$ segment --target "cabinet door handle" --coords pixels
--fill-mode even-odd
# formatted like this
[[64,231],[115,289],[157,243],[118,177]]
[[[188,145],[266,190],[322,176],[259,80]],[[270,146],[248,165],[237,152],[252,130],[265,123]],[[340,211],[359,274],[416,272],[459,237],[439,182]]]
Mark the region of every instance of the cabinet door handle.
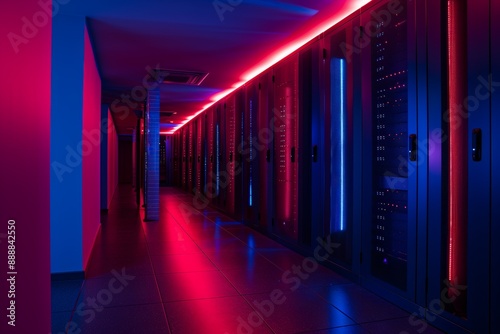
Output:
[[313,147],[313,155],[312,153],[313,162],[318,162],[318,147],[319,146],[315,145]]
[[472,159],[477,162],[481,161],[482,157],[482,130],[478,128],[472,130]]
[[409,137],[409,160],[412,161],[416,161],[417,159],[417,138],[416,134],[411,134]]

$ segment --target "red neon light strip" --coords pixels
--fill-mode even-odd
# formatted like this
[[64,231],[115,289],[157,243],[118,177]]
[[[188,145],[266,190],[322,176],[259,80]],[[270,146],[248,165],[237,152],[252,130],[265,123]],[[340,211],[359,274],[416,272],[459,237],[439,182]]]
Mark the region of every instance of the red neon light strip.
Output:
[[248,82],[297,50],[301,47],[345,18],[357,10],[361,9],[364,5],[368,4],[371,0],[352,0],[346,2],[341,9],[332,16],[311,29],[294,40],[279,48],[274,52],[241,75],[240,80],[234,84],[232,87],[214,95],[210,98],[210,102],[201,109],[195,113],[173,130],[175,132],[181,128],[192,119],[196,117],[204,111]]
[[467,126],[467,122],[463,115],[462,109],[464,98],[467,93],[465,85],[466,81],[465,45],[464,38],[464,25],[465,19],[460,16],[464,13],[463,0],[448,0],[448,56],[449,76],[448,80],[450,121],[449,126],[450,137],[449,144],[450,155],[449,166],[449,236],[448,279],[453,285],[465,282],[465,276],[467,209]]

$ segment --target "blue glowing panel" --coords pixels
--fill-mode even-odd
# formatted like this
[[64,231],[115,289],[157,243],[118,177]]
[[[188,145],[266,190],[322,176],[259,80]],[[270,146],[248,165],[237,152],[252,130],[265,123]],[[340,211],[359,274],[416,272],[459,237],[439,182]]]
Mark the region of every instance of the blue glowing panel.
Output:
[[330,188],[331,208],[332,212],[330,220],[330,232],[344,231],[346,224],[346,179],[345,175],[346,169],[346,141],[347,107],[346,103],[347,99],[347,91],[346,87],[347,77],[347,64],[345,59],[337,58],[331,58],[331,136],[330,140],[331,144],[331,184]]

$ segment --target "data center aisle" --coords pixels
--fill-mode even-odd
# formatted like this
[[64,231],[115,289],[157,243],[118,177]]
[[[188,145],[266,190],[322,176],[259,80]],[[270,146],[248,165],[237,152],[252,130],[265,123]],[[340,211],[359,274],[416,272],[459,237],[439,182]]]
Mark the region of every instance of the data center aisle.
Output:
[[[141,222],[141,212],[135,208],[133,191],[122,185],[117,191],[109,214],[105,217],[95,245],[85,281],[53,282],[53,333],[64,333],[64,326],[68,324],[68,333],[221,333],[402,333],[416,333],[424,327],[404,311],[329,270],[315,264],[312,258],[307,259],[243,225],[209,208],[199,211],[194,208],[193,196],[172,188],[161,188],[161,220],[157,222]],[[424,333],[441,333],[429,326]]]

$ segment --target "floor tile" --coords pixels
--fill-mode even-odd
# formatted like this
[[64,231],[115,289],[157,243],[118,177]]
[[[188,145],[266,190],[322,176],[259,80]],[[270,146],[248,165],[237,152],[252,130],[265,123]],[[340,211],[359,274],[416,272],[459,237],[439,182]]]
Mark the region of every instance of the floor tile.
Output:
[[66,329],[70,321],[72,314],[72,312],[53,312],[52,315],[51,323],[52,325],[51,334],[66,334]]
[[252,269],[267,265],[273,265],[253,249],[249,248],[243,250],[227,251],[223,248],[218,250],[211,250],[204,252],[210,259],[218,268],[222,270],[229,269],[236,269],[241,268]]
[[330,329],[318,330],[299,333],[302,334],[369,334],[362,327],[357,325],[352,325],[354,326],[349,326],[341,327]]
[[369,323],[361,325],[363,329],[372,334],[385,333],[396,333],[415,334],[419,334],[423,333],[428,334],[434,334],[443,333],[430,325],[426,323],[422,320],[416,320],[415,323],[411,324],[410,318],[406,317],[405,318],[389,320],[378,322]]
[[151,261],[152,261],[155,274],[159,274],[181,272],[197,272],[204,271],[217,270],[216,266],[213,264],[207,256],[201,253],[195,253],[191,254],[181,254],[158,256],[151,256]]
[[134,276],[127,272],[125,267],[125,270],[119,269],[105,277],[87,279],[84,284],[78,303],[77,309],[89,309],[99,307],[111,307],[131,305],[162,303],[160,297],[155,278],[154,276]]
[[283,272],[271,264],[269,263],[260,267],[223,270],[224,274],[228,279],[242,295],[249,294],[253,294],[269,292],[273,291],[275,289],[285,290],[289,287],[283,282]]
[[325,287],[317,287],[312,290],[350,317],[359,323],[369,322],[406,317],[410,316],[407,312],[375,295],[356,284],[349,284],[347,285],[341,285]]
[[177,301],[195,299],[200,299],[238,295],[238,293],[224,275],[217,271],[208,271],[204,272],[184,273],[176,273],[160,275],[157,276],[158,283],[163,302]]
[[[71,318],[74,331],[80,329],[82,333],[201,333],[205,334],[262,333],[293,333],[350,334],[418,332],[423,326],[411,326],[407,313],[312,260],[284,247],[275,241],[209,207],[198,210],[192,208],[193,196],[178,189],[160,188],[162,208],[159,222],[141,222],[140,217],[144,215],[144,208],[135,208],[135,195],[129,186],[119,187],[108,214],[101,217],[101,226],[86,273],[87,278],[80,292],[81,282],[52,283],[52,317],[53,329],[62,331]],[[425,332],[432,334],[440,332],[429,326]],[[76,304],[77,312],[71,313]]]
[[331,305],[318,297],[308,290],[299,288],[295,291],[282,291],[284,294],[276,294],[270,293],[244,296],[254,307],[262,313],[267,323],[275,333],[297,333],[307,331],[352,325],[356,324],[353,321]]
[[79,295],[83,284],[83,280],[68,280],[64,281],[53,281],[51,284],[51,296],[52,312],[65,312],[63,311],[71,312],[74,308]]
[[149,276],[154,274],[149,256],[140,255],[136,256],[121,257],[123,256],[115,257],[104,256],[95,258],[92,264],[88,266],[86,273],[86,278],[97,278],[109,275],[113,270],[117,270],[122,268],[126,268],[127,273],[136,276]]
[[162,255],[187,254],[197,253],[201,253],[201,249],[191,240],[177,241],[169,241],[157,242],[152,242],[148,243],[149,252],[151,256]]
[[252,307],[240,296],[229,297],[167,303],[165,305],[166,312],[172,334],[203,333],[203,334],[246,333],[260,334],[268,333],[272,333],[265,323],[263,319],[259,317]]
[[81,334],[109,333],[118,334],[136,334],[140,333],[157,334],[170,334],[162,304],[150,304],[148,305],[141,305],[105,308],[99,312],[95,310],[85,310],[79,314],[77,313],[73,316],[72,325],[74,329],[73,333],[77,333],[79,329]]
[[304,259],[304,256],[302,256],[293,251],[286,249],[274,249],[270,250],[258,250],[260,254],[270,261],[283,270],[287,270],[291,269],[295,265],[301,265]]

